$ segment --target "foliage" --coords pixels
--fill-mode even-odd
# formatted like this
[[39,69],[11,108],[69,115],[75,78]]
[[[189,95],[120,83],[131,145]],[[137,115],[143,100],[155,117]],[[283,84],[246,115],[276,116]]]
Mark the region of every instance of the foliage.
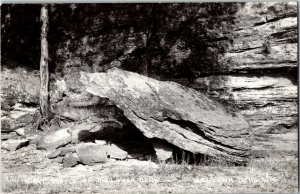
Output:
[[6,57],[10,58],[22,65],[23,65],[35,68],[39,68],[40,52],[40,28],[39,24],[40,8],[41,6],[37,4],[3,4],[1,7],[1,45],[2,49],[1,58]]
[[[102,71],[113,66],[116,60],[120,62],[125,69],[142,73],[146,67],[150,76],[155,76],[164,72],[167,76],[191,77],[195,71],[206,72],[214,71],[218,63],[218,55],[224,53],[231,41],[231,37],[224,37],[218,33],[230,31],[235,18],[234,14],[244,3],[185,3],[151,4],[51,4],[49,14],[49,51],[50,57],[49,66],[52,71],[62,72],[65,67],[77,67],[82,68],[86,66],[89,71]],[[3,5],[2,9],[3,33],[2,44],[6,55],[12,58],[16,58],[25,65],[38,68],[39,61],[40,39],[39,35],[40,29],[39,15],[41,5]],[[99,68],[106,66],[107,68]]]

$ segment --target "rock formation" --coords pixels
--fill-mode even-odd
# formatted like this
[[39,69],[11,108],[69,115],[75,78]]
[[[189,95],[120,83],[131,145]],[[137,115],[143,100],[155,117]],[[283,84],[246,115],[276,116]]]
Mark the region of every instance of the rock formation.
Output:
[[[242,114],[249,120],[251,127],[256,128],[256,133],[265,133],[277,127],[289,128],[295,123],[297,112],[295,108],[297,101],[296,89],[297,85],[297,2],[247,2],[245,3],[229,3],[167,4],[161,5],[158,9],[156,25],[157,30],[152,43],[148,44],[153,51],[149,75],[158,79],[171,80],[198,89],[207,91],[207,87],[218,92],[217,97],[224,98],[231,98],[234,104],[244,104],[243,95],[248,96],[248,92],[258,93],[254,99],[247,98],[247,106],[243,106]],[[132,71],[141,72],[142,66],[142,59],[146,51],[147,37],[151,15],[151,10],[155,8],[145,4],[110,4],[98,6],[89,4],[73,6],[66,4],[55,7],[51,17],[50,24],[51,44],[55,46],[49,50],[52,59],[50,67],[55,69],[55,72],[70,78],[69,85],[76,81],[77,77],[73,72],[95,72],[104,71],[115,66]],[[39,35],[40,26],[39,22],[28,15],[40,15],[38,6],[21,5],[12,7],[3,7],[3,15],[9,14],[9,11],[19,13],[21,9],[24,17],[14,16],[13,20],[3,19],[3,25],[7,27],[3,34],[3,44],[4,56],[12,55],[14,59],[25,61],[24,57],[33,64],[38,64],[39,57],[32,59],[40,48],[38,37],[33,33],[25,36],[16,29],[22,22],[26,22],[26,29],[35,29]],[[39,77],[27,79],[28,72],[19,71],[20,79],[18,83],[11,83],[15,71],[2,69],[3,76],[1,78],[3,98],[3,107],[16,103],[9,100],[9,95],[18,96],[20,100],[28,103],[37,102],[38,84],[31,84],[29,80],[35,80]],[[233,82],[236,78],[246,80],[248,79],[267,82],[271,79],[283,78],[285,83],[274,92],[272,87],[241,89],[236,96],[238,90]],[[280,96],[280,101],[275,100],[279,95],[272,96],[277,90],[288,90],[288,99],[285,94]],[[9,86],[13,92],[22,89],[21,95],[8,92]],[[280,118],[282,108],[291,114],[284,114],[283,119]],[[258,99],[260,104],[264,106],[264,110],[256,106]],[[12,62],[3,60],[2,63],[10,66]],[[262,120],[255,122],[257,118],[266,118],[268,122]],[[83,24],[75,27],[72,22],[78,22]],[[217,96],[214,91],[210,96]],[[226,86],[220,88],[215,84]],[[243,87],[248,88],[246,81]],[[28,45],[38,43],[36,46]],[[19,44],[20,40],[26,41]],[[18,55],[23,50],[22,56]]]
[[[49,39],[51,43],[50,53],[51,81],[51,105],[55,117],[46,130],[50,130],[49,135],[39,139],[35,136],[27,135],[35,119],[39,96],[39,74],[37,67],[40,47],[39,32],[39,5],[3,5],[3,45],[1,76],[1,140],[8,140],[3,145],[3,149],[14,150],[36,142],[39,148],[53,150],[51,157],[67,166],[74,166],[80,161],[76,152],[78,143],[82,142],[94,145],[104,139],[120,143],[119,139],[124,139],[123,146],[132,150],[146,147],[149,152],[156,151],[157,158],[163,160],[170,157],[172,148],[155,144],[154,138],[162,139],[177,147],[191,152],[223,157],[238,162],[247,161],[250,147],[249,128],[256,134],[267,133],[283,133],[297,123],[298,116],[297,105],[297,40],[297,2],[249,2],[245,3],[234,3],[164,4],[158,7],[146,4],[109,4],[98,6],[94,4],[70,5],[53,5],[51,12]],[[121,159],[138,156],[143,150],[137,153],[112,146],[102,142],[103,158],[112,156]],[[149,65],[147,74],[155,80],[117,69],[108,70],[115,67],[135,72],[142,73],[146,61]],[[66,129],[64,139],[52,143],[52,147],[46,145],[56,134]],[[83,84],[79,82],[80,72],[92,73],[107,71],[98,77],[93,74],[82,73]],[[217,101],[236,106],[236,110],[222,105]],[[32,33],[20,33],[19,26],[23,26],[25,30]],[[204,91],[210,98],[192,89]],[[113,154],[107,152],[108,147],[117,152]],[[108,138],[108,134],[118,134],[112,139]],[[73,22],[83,23],[74,27]],[[156,80],[168,80],[173,82],[161,82]],[[172,83],[176,82],[194,89]],[[21,65],[37,69],[23,68]],[[84,92],[86,86],[90,93]],[[21,138],[26,138],[23,145]],[[181,97],[178,93],[188,97]]]
[[239,163],[246,162],[250,153],[252,142],[251,135],[251,131],[246,120],[239,114],[228,110],[220,103],[210,99],[200,92],[183,86],[173,82],[163,82],[134,73],[114,68],[105,73],[97,73],[91,74],[82,72],[80,79],[84,86],[87,92],[99,97],[111,100],[138,129],[142,131],[145,136],[149,138],[156,138],[164,140],[180,148],[196,154],[199,153],[215,157],[221,157],[227,160]]
[[297,114],[297,86],[292,83],[287,77],[273,77],[268,75],[259,77],[255,76],[234,76],[224,75],[222,76],[211,76],[204,78],[199,78],[194,81],[198,83],[198,88],[201,90],[206,90],[202,84],[205,80],[210,83],[210,91],[214,91],[215,97],[230,101],[237,106],[240,113],[244,115],[256,134],[269,133],[277,133],[276,130],[280,133],[286,131],[297,122],[298,115]]
[[[293,2],[245,2],[247,3],[221,4],[212,4],[208,5],[200,4],[187,5],[167,4],[162,8],[161,13],[168,16],[168,22],[164,21],[165,16],[161,16],[159,24],[164,28],[159,28],[153,50],[152,65],[149,76],[165,80],[171,80],[196,89],[207,91],[207,87],[218,92],[217,98],[231,99],[234,104],[243,104],[242,114],[249,120],[251,127],[255,128],[255,133],[263,133],[271,131],[279,126],[287,129],[296,123],[297,117],[296,103],[297,99],[297,3]],[[62,62],[60,68],[66,75],[74,71],[96,72],[103,71],[115,66],[132,71],[140,72],[142,64],[141,60],[145,47],[143,38],[147,33],[147,15],[149,10],[141,5],[131,6],[129,10],[145,11],[139,15],[141,20],[134,22],[136,18],[132,18],[131,12],[107,6],[107,9],[116,9],[125,16],[121,19],[113,11],[108,22],[114,34],[104,32],[96,35],[94,29],[104,27],[105,22],[99,24],[99,18],[103,17],[101,10],[97,11],[90,17],[91,27],[85,29],[85,35],[74,35],[74,41],[64,41],[57,50],[57,56]],[[276,82],[277,78],[283,80],[284,87],[277,84],[273,87],[262,87],[248,89],[248,79],[252,82]],[[235,83],[240,79],[244,84],[239,91]],[[207,10],[193,15],[193,7],[197,10]],[[256,93],[255,97],[250,97],[249,92]],[[77,33],[71,30],[67,33]],[[262,104],[258,108],[257,103]],[[139,28],[135,27],[138,22]]]

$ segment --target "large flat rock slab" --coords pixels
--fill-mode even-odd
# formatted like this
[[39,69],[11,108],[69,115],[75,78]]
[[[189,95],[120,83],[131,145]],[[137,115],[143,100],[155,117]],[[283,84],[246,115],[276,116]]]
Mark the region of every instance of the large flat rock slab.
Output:
[[247,162],[252,143],[252,138],[251,131],[247,122],[242,115],[231,111],[219,102],[216,102],[200,92],[173,82],[163,82],[131,72],[113,68],[104,73],[81,73],[80,81],[82,82],[87,92],[102,98],[106,98],[115,103],[117,107],[121,109],[126,117],[148,138],[156,138],[164,140],[180,148],[196,154],[200,153],[214,157],[221,157],[227,160],[239,163]]

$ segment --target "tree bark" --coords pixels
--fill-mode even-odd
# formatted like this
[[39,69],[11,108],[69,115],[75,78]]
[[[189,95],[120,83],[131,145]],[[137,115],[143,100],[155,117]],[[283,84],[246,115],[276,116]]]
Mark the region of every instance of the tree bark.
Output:
[[159,22],[158,15],[161,10],[159,8],[160,5],[153,4],[151,10],[150,14],[150,18],[149,29],[147,35],[145,51],[143,58],[142,67],[143,68],[142,73],[143,75],[148,76],[149,72],[149,68],[150,68],[153,55],[153,51],[155,47],[157,47],[159,43],[158,40],[158,34]]
[[41,80],[40,87],[40,110],[42,118],[46,120],[49,120],[49,115],[50,111],[49,109],[50,105],[49,98],[49,77],[48,58],[49,58],[48,53],[48,44],[47,40],[48,24],[48,10],[47,5],[43,5],[41,9],[41,14],[40,18],[42,22],[41,35],[41,50],[40,71],[40,82]]

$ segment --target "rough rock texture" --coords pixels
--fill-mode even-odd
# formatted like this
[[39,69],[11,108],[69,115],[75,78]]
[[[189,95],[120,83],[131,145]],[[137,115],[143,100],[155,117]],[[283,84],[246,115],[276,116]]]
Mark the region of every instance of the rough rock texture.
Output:
[[[265,3],[261,4],[257,3],[246,3],[244,7],[237,12],[234,26],[231,34],[233,41],[231,45],[226,52],[226,53],[221,56],[219,61],[224,69],[224,65],[226,65],[229,71],[241,70],[245,71],[250,70],[265,69],[269,68],[273,69],[287,67],[297,67],[297,5],[293,2],[284,4],[276,3]],[[222,64],[228,60],[228,64]]]
[[[297,87],[297,2],[247,2],[245,3],[226,3],[162,4],[158,6],[150,4],[109,4],[101,5],[89,4],[73,5],[67,4],[55,5],[51,14],[50,26],[56,26],[49,31],[52,44],[50,50],[50,66],[60,77],[64,76],[66,83],[59,78],[57,83],[50,86],[52,90],[56,91],[60,89],[66,93],[52,93],[51,100],[55,103],[64,95],[68,95],[69,89],[75,91],[79,88],[77,84],[80,71],[91,72],[105,71],[114,66],[137,72],[143,72],[145,58],[150,59],[148,70],[149,76],[165,80],[170,80],[190,86],[198,88],[209,86],[208,82],[193,82],[194,79],[205,77],[210,81],[214,75],[220,85],[225,85],[229,88],[233,84],[222,78],[229,76],[228,80],[236,76],[243,79],[267,76],[271,79],[286,78],[292,80],[283,89]],[[40,34],[39,14],[40,10],[39,6],[25,5],[3,5],[3,11],[3,56],[12,58],[27,66],[34,65],[38,67],[39,56],[36,56],[40,48],[40,41],[35,34],[19,34],[18,25]],[[6,69],[2,68],[1,84],[2,100],[1,109],[8,109],[17,102],[38,103],[38,72],[30,72],[22,67]],[[283,119],[278,119],[280,115],[269,117],[268,111],[251,108],[242,112],[257,131],[265,132],[277,126],[291,126],[294,122],[294,105],[290,101],[290,96],[294,101],[297,96],[288,94],[288,99],[283,95],[279,101],[289,101],[286,106],[292,110],[291,115],[285,114]],[[252,88],[251,92],[258,93],[257,98],[247,100],[248,105],[254,108],[258,98],[266,101],[265,109],[272,109],[272,115],[281,114],[276,110],[281,110],[282,105],[272,104],[274,99],[271,95],[264,97],[264,92],[273,93],[272,88],[268,87],[263,89]],[[71,105],[70,110],[66,109],[66,116],[75,119],[79,119],[89,113],[82,110],[79,115]],[[228,98],[233,92],[223,93],[218,91],[221,98]],[[3,64],[7,66],[19,66],[8,61],[3,59]],[[260,120],[257,124],[253,125],[256,118],[268,118],[267,122]],[[243,98],[235,98],[234,102],[239,104],[244,103]],[[18,96],[17,100],[11,100],[10,96]],[[73,25],[75,21],[83,25]],[[147,36],[153,33],[153,37]],[[70,88],[64,88],[67,84]],[[268,122],[272,123],[270,127]]]
[[[228,99],[232,95],[234,102],[240,105],[247,103],[247,107],[243,105],[243,114],[257,133],[263,133],[271,130],[275,127],[290,126],[295,123],[295,111],[297,79],[297,2],[248,2],[246,3],[224,4],[195,4],[191,5],[165,4],[157,14],[159,19],[155,25],[165,27],[157,29],[157,34],[151,45],[154,53],[151,57],[151,67],[149,67],[149,75],[157,78],[171,80],[196,88],[210,87],[211,91],[220,87],[214,87],[215,83],[226,87],[226,92],[218,91],[217,97]],[[102,10],[95,7],[91,8],[93,11],[89,21],[89,27],[84,29],[85,33],[80,36],[70,29],[69,33],[74,33],[74,41],[67,40],[60,44],[57,55],[61,62],[59,67],[67,76],[79,71],[92,72],[104,71],[115,66],[137,72],[141,72],[145,50],[148,41],[147,34],[149,12],[150,8],[142,5],[132,6],[130,10],[135,10],[139,17],[138,21],[133,20],[131,11],[119,10],[122,6],[118,7],[107,6],[107,11],[112,13],[106,22],[99,23],[99,18],[103,17]],[[284,86],[265,87],[261,88],[261,82],[275,82],[277,78],[284,79]],[[110,25],[109,32],[95,33],[95,29],[104,29],[107,21]],[[249,80],[258,84],[255,88],[247,89]],[[119,18],[112,10],[118,10],[123,17]],[[238,79],[243,85],[238,86],[232,81]],[[281,120],[280,114],[283,107],[284,112]],[[193,8],[200,12],[192,12]],[[265,107],[257,107],[258,103]],[[189,83],[195,79],[192,85]]]
[[203,94],[194,90],[172,82],[162,82],[134,73],[114,68],[105,73],[97,73],[91,74],[82,72],[80,80],[84,85],[87,91],[94,95],[112,100],[123,112],[125,116],[148,138],[156,138],[168,141],[170,143],[183,149],[196,153],[206,154],[215,157],[223,157],[232,161],[239,162],[246,162],[252,142],[251,133],[248,124],[242,116],[226,109],[223,105],[208,98]]
[[38,105],[39,100],[39,71],[32,71],[32,69],[25,68],[21,67],[13,68],[5,68],[1,67],[1,94],[2,100],[1,109],[7,110],[8,109],[17,103],[30,104]]
[[26,126],[33,123],[35,118],[35,113],[37,109],[38,108],[22,106],[20,103],[16,103],[15,105],[11,107],[13,109],[12,110],[5,112],[7,111],[3,111],[1,117],[1,132],[7,133],[8,132],[14,131],[18,129]]
[[[297,92],[297,3],[289,2],[291,3],[247,3],[235,14],[236,16],[232,31],[229,35],[233,41],[224,54],[218,54],[218,68],[207,77],[196,79],[193,87],[212,90],[218,90],[218,98],[230,99],[242,109],[241,113],[245,116],[251,126],[255,129],[255,133],[275,132],[277,128],[288,128],[297,122],[297,103],[298,101]],[[224,33],[223,36],[228,36]]]
[[66,155],[63,160],[63,166],[64,168],[68,167],[72,167],[76,165],[80,160],[77,154],[75,153],[70,153],[66,154]]
[[245,116],[249,123],[256,133],[261,133],[272,132],[275,128],[280,126],[282,127],[289,128],[297,122],[298,117],[297,102],[297,86],[292,83],[287,77],[280,77],[260,76],[262,77],[252,76],[247,77],[239,76],[227,76],[212,76],[204,78],[198,78],[195,82],[201,83],[208,82],[209,85],[198,87],[198,89],[204,90],[217,91],[213,93],[216,97],[233,102],[239,109],[241,114]]
[[5,150],[13,151],[17,150],[21,148],[29,145],[29,140],[25,139],[20,140],[16,140],[10,139],[11,140],[4,141],[1,146],[2,149],[7,149]]
[[102,145],[98,145],[93,143],[83,143],[77,148],[76,152],[79,158],[79,161],[84,164],[89,165],[95,165],[95,163],[104,163],[107,161],[107,157],[106,150],[102,148],[104,147]]
[[37,149],[42,149],[51,150],[65,145],[71,142],[72,138],[70,133],[69,133],[67,128],[65,128],[51,133],[44,136],[39,139],[37,143]]

